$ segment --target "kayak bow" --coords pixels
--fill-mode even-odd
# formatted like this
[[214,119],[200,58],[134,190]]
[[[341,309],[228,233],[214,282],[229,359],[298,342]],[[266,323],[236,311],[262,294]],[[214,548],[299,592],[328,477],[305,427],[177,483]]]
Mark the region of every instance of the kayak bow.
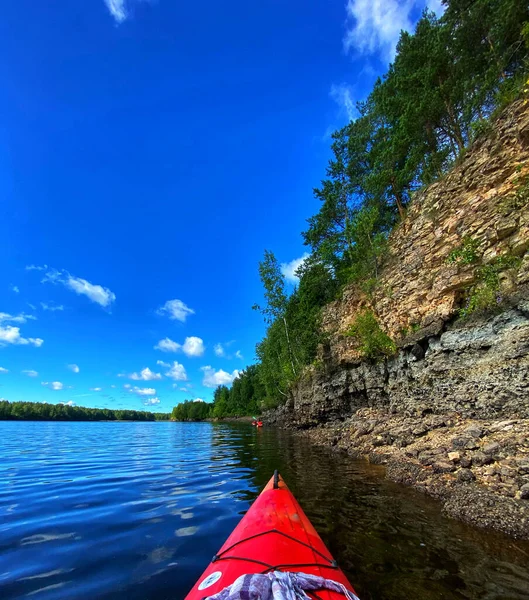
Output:
[[[239,577],[245,574],[266,573],[276,570],[294,572],[301,572],[333,580],[342,584],[354,594],[354,590],[285,483],[276,471],[274,475],[221,548],[187,596],[186,600],[200,600],[217,593],[234,582]],[[323,600],[343,600],[344,596],[338,593],[327,591],[318,591],[314,597]]]

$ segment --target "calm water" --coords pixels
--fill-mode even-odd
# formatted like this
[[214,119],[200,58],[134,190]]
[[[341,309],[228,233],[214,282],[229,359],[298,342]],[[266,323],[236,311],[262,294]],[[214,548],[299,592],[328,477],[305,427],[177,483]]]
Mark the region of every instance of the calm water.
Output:
[[479,532],[441,516],[438,503],[383,479],[381,469],[316,449],[287,433],[264,429],[257,431],[248,425],[152,423],[70,423],[0,422],[0,597],[4,600],[29,597],[39,600],[111,598],[131,600],[182,599],[273,472],[278,467],[308,515],[364,600],[408,599],[520,599],[529,597],[529,544],[513,542],[502,536]]

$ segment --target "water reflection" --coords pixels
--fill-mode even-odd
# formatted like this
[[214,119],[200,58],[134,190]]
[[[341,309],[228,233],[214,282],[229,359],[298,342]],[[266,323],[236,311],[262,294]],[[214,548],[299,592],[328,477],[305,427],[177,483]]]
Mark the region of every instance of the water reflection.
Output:
[[68,598],[149,599],[182,598],[277,467],[364,600],[436,599],[519,599],[529,597],[529,544],[517,543],[499,535],[481,532],[440,516],[438,503],[383,479],[383,469],[330,454],[286,433],[267,429],[257,430],[247,425],[150,423],[0,423],[3,444],[0,457],[4,477],[0,481],[0,582],[2,599],[33,597],[53,600]]

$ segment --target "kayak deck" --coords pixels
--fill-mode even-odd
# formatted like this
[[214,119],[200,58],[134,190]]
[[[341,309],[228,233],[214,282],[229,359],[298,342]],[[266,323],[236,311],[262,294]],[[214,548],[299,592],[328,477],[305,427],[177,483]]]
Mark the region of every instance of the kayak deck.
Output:
[[[274,570],[301,572],[330,579],[342,584],[349,590],[354,592],[353,588],[327,549],[316,531],[281,477],[275,474],[238,525],[215,556],[186,598],[188,600],[202,599],[217,593],[232,583],[243,574],[267,573]],[[345,597],[341,594],[326,591],[318,591],[313,597],[327,600]]]

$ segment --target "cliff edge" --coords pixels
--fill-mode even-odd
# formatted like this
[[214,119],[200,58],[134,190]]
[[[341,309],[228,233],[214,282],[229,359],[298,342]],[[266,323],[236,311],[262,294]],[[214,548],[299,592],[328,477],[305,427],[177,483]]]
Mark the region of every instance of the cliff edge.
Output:
[[[307,369],[292,388],[287,404],[268,414],[268,422],[305,430],[314,441],[388,464],[387,475],[443,499],[447,513],[480,526],[494,527],[517,537],[529,537],[529,103],[520,99],[502,113],[488,134],[477,140],[455,168],[438,182],[415,194],[405,219],[390,236],[389,252],[374,290],[369,295],[350,285],[340,299],[324,307],[322,321],[327,338],[314,365]],[[361,338],[354,329],[360,315],[369,313],[394,349],[377,360],[365,356]]]

